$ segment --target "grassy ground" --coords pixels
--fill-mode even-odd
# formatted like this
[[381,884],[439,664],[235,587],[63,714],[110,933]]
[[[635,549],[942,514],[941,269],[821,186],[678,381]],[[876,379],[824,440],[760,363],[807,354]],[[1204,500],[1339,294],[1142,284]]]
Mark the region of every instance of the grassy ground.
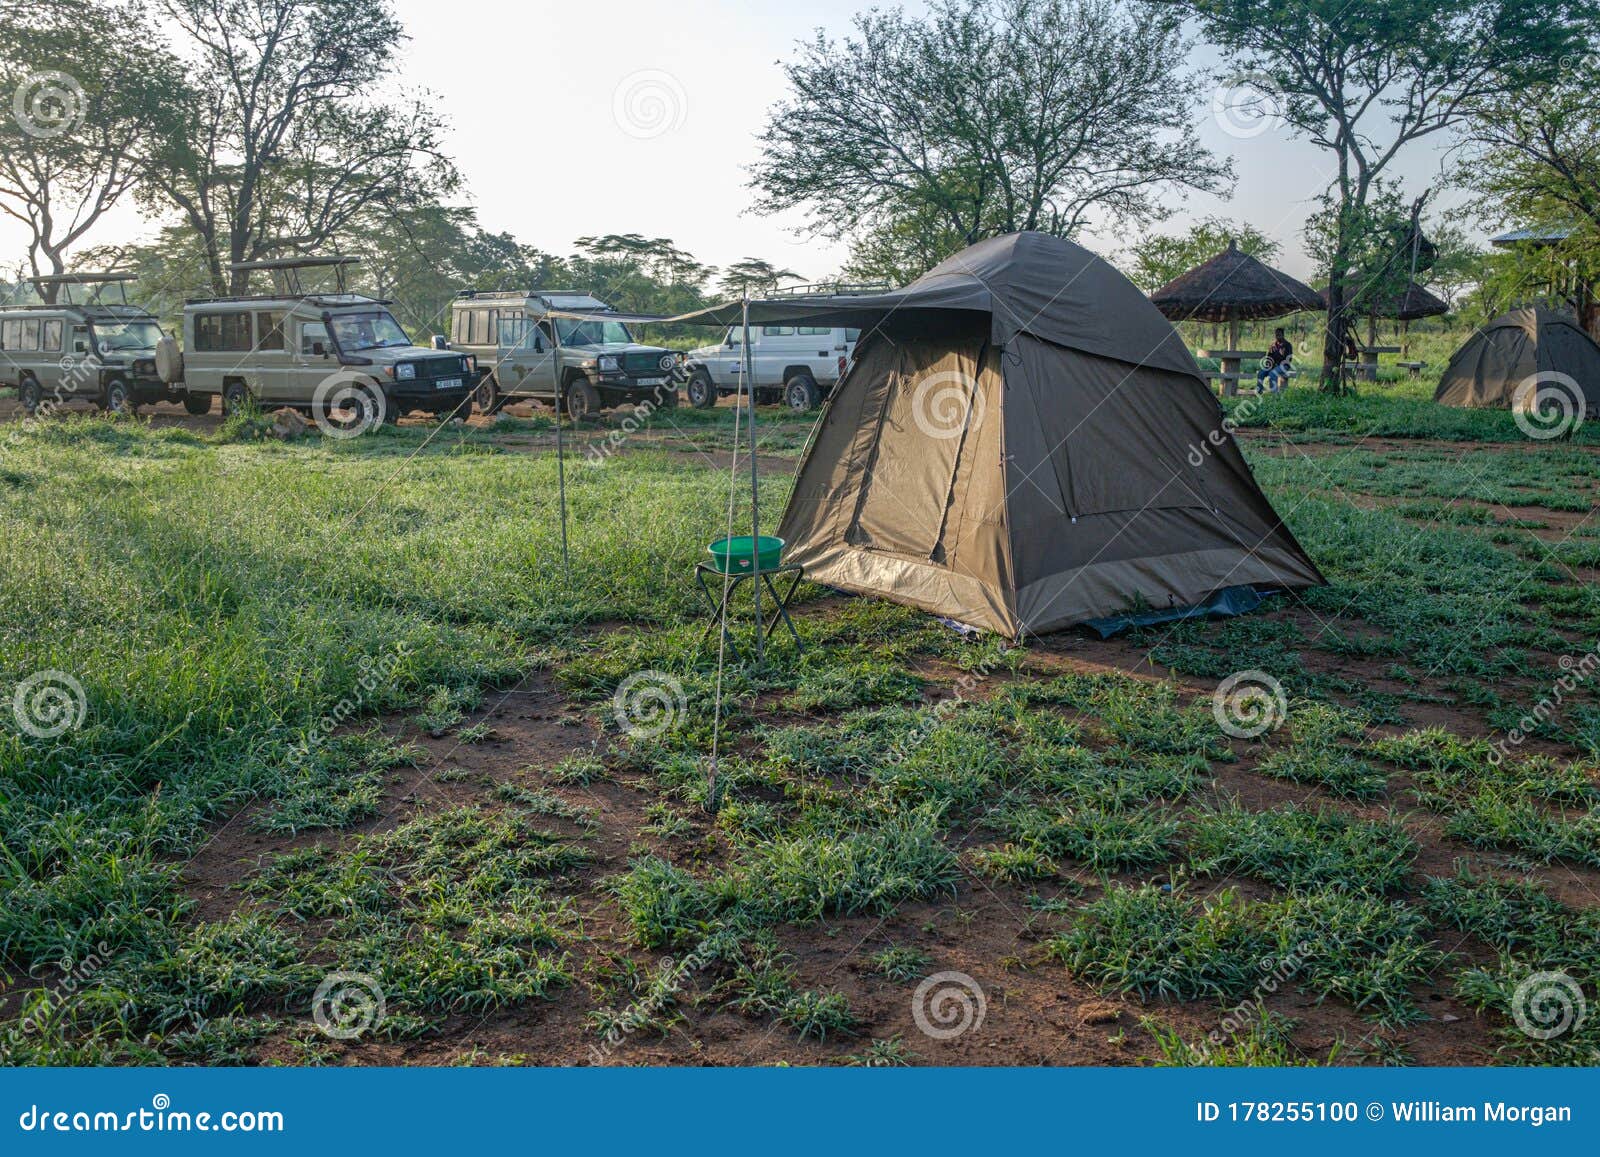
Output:
[[[1,1051],[13,1063],[1479,1063],[1595,1063],[1596,1022],[1544,1041],[1517,1028],[1530,977],[1563,972],[1592,997],[1600,944],[1600,712],[1588,677],[1600,623],[1593,514],[1600,464],[1585,441],[1529,444],[1505,416],[1439,411],[1401,389],[1336,401],[1296,393],[1250,408],[1241,438],[1268,493],[1331,583],[1238,620],[1159,627],[1105,643],[1068,633],[1012,650],[891,605],[806,590],[798,618],[806,654],[775,645],[765,669],[725,668],[701,634],[690,568],[727,522],[729,410],[579,434],[567,471],[571,572],[563,570],[549,421],[514,417],[489,427],[403,428],[348,441],[258,442],[246,421],[213,434],[75,416],[0,428],[0,689],[52,672],[68,714],[51,715],[34,682],[20,712],[0,711]],[[1268,730],[1244,739],[1220,727],[1212,690],[1245,670],[1276,680]],[[764,410],[762,509],[775,520],[810,422]]]

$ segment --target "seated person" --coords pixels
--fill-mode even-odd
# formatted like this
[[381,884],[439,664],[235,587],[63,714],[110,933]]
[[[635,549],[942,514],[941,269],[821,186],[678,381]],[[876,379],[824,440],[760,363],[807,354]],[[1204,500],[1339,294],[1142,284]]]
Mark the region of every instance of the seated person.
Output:
[[1262,391],[1264,381],[1272,392],[1280,390],[1292,366],[1293,346],[1287,339],[1283,328],[1276,328],[1273,342],[1264,360],[1263,368],[1258,371],[1256,390],[1258,396]]

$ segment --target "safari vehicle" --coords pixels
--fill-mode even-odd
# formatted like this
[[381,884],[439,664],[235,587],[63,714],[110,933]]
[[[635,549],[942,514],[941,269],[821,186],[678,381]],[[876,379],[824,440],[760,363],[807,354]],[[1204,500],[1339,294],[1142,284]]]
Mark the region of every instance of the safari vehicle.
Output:
[[572,419],[581,421],[605,408],[648,401],[665,408],[676,407],[681,356],[665,348],[638,344],[622,320],[549,316],[553,312],[613,312],[603,303],[585,291],[540,289],[528,291],[463,291],[453,304],[451,347],[473,354],[486,369],[475,398],[480,413],[491,413],[517,398],[554,404],[558,396]]
[[126,286],[137,278],[129,272],[108,272],[42,276],[29,279],[41,298],[54,296],[54,303],[0,307],[0,383],[16,387],[23,410],[32,415],[46,404],[85,399],[112,413],[134,413],[139,405],[159,401],[187,401],[181,390],[162,380],[156,371],[155,350],[164,333],[152,313],[127,301]]
[[[344,271],[359,259],[335,256],[286,258],[236,264],[234,270],[264,271],[272,276],[274,291],[266,294],[189,300],[184,306],[182,355],[170,341],[159,353],[163,379],[182,384],[190,398],[221,397],[225,415],[252,404],[268,408],[288,407],[349,424],[393,423],[406,413],[419,411],[437,415],[464,414],[478,375],[472,356],[416,346],[387,308],[390,302],[347,291]],[[301,274],[311,269],[331,270],[335,283],[334,292],[306,291]]]
[[[757,403],[783,402],[796,411],[809,411],[819,405],[843,375],[861,331],[853,328],[788,325],[751,326],[751,361]],[[688,374],[686,393],[691,406],[702,409],[714,406],[719,397],[740,391],[745,359],[740,325],[728,328],[719,344],[697,348],[689,352],[685,367]],[[803,285],[780,291],[777,296],[821,297],[886,291],[887,285],[848,285]]]

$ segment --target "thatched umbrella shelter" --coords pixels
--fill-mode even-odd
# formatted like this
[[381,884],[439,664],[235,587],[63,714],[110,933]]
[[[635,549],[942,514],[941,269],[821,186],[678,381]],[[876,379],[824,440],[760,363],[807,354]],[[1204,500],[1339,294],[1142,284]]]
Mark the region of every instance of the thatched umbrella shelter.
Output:
[[[1227,249],[1196,268],[1189,270],[1150,295],[1151,302],[1170,320],[1191,320],[1229,324],[1229,352],[1238,353],[1240,321],[1270,319],[1297,311],[1326,309],[1322,297],[1307,285],[1239,250],[1236,242],[1230,239]],[[1235,392],[1238,358],[1223,358],[1224,371],[1235,376],[1226,380],[1227,392]]]
[[[1368,343],[1370,347],[1377,343],[1377,320],[1381,318],[1396,320],[1402,323],[1402,348],[1406,343],[1410,321],[1423,318],[1442,315],[1449,312],[1448,304],[1415,281],[1408,281],[1402,291],[1386,295],[1371,302],[1366,312],[1368,320]],[[1319,294],[1326,309],[1326,290]]]

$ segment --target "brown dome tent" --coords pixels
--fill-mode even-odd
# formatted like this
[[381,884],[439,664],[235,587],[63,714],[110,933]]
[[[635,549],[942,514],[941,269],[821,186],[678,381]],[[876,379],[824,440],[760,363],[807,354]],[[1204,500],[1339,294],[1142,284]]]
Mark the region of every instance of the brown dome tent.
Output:
[[[1194,607],[1231,586],[1305,588],[1324,581],[1257,486],[1194,362],[1172,325],[1110,264],[1069,241],[1035,232],[993,238],[958,253],[903,290],[877,295],[750,302],[750,322],[862,326],[854,362],[834,391],[800,471],[778,532],[811,579],[854,592],[877,595],[1013,638],[1136,610]],[[737,322],[739,306],[725,306],[677,320]]]
[[1481,328],[1456,351],[1441,378],[1434,401],[1457,407],[1531,409],[1557,392],[1570,397],[1574,389],[1583,395],[1584,409],[1591,414],[1600,409],[1600,347],[1569,317],[1543,308],[1528,307],[1507,312]]

